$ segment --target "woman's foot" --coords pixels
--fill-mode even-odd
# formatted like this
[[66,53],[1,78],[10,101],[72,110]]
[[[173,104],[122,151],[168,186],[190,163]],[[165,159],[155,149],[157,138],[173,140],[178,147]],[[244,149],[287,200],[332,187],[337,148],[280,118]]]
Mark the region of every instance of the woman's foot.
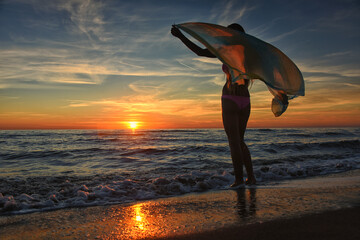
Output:
[[256,179],[254,178],[248,178],[247,180],[246,178],[245,184],[248,185],[256,185]]
[[236,189],[244,187],[244,181],[235,181],[234,183],[230,185],[230,189]]

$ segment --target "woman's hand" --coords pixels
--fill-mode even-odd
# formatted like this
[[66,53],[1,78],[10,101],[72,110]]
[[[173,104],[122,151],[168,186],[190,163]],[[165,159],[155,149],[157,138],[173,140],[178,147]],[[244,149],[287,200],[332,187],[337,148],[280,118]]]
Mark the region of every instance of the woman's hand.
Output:
[[174,26],[171,28],[171,34],[176,37],[180,38],[184,36],[183,35],[179,29]]
[[176,37],[180,39],[189,49],[199,56],[202,56],[212,58],[216,58],[216,56],[211,53],[208,49],[203,49],[198,46],[189,40],[177,27],[173,25],[171,29],[171,34]]

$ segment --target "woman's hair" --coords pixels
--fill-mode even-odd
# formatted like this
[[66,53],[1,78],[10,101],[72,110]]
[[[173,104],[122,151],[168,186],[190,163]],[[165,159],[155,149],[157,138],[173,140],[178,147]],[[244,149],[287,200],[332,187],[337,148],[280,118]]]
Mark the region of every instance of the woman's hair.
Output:
[[235,23],[233,23],[227,26],[227,27],[235,30],[240,31],[244,33],[245,33],[245,31],[243,27],[239,24]]

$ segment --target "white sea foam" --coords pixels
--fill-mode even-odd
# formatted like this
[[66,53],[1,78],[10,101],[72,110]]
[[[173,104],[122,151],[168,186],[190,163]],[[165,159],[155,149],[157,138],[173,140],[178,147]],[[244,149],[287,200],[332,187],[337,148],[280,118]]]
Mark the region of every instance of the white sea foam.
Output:
[[[0,193],[0,208],[3,213],[26,213],[38,211],[71,207],[102,205],[125,203],[149,199],[153,199],[171,196],[175,196],[193,192],[201,192],[211,190],[224,189],[234,181],[234,177],[230,171],[216,172],[193,171],[187,174],[182,174],[171,178],[161,177],[150,179],[135,180],[127,179],[122,180],[113,175],[109,175],[104,182],[98,181],[92,181],[88,179],[75,178],[54,184],[55,180],[50,177],[43,179],[29,178],[24,181],[26,185],[38,184],[38,181],[42,181],[42,188],[52,189],[42,194],[28,194],[19,192],[12,195],[8,195],[4,196]],[[338,163],[331,167],[317,166],[313,167],[309,166],[302,167],[298,165],[283,164],[278,166],[262,167],[255,167],[255,175],[260,185],[264,185],[287,179],[302,177],[321,175],[343,171],[343,168],[350,169],[355,169],[360,167],[351,161],[344,162]],[[43,192],[41,188],[36,191]]]
[[[71,207],[101,205],[120,203],[178,195],[186,193],[203,191],[220,188],[227,185],[232,181],[233,177],[230,173],[224,172],[221,174],[215,174],[203,172],[192,172],[188,174],[179,175],[171,179],[161,177],[144,181],[136,181],[128,179],[122,180],[115,179],[106,183],[101,183],[91,187],[87,186],[83,180],[80,185],[67,180],[65,184],[61,184],[57,186],[49,185],[54,182],[48,176],[48,188],[59,189],[58,191],[53,190],[42,195],[36,194],[17,193],[15,197],[11,195],[0,195],[0,206],[3,213],[7,212],[18,213],[26,213],[36,211]],[[34,178],[26,180],[26,184],[32,184],[37,181]],[[80,179],[73,179],[79,182]],[[94,185],[91,181],[89,184]]]

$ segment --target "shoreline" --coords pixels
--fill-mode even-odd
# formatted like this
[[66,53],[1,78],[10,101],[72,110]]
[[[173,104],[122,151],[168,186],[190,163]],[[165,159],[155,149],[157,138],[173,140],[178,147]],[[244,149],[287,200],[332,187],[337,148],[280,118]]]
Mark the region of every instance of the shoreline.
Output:
[[221,237],[225,239],[237,239],[241,234],[248,239],[277,239],[281,237],[290,236],[295,239],[311,238],[311,232],[316,239],[337,239],[349,237],[359,233],[358,229],[360,206],[360,169],[347,172],[311,178],[286,181],[268,186],[261,186],[237,190],[223,190],[200,193],[194,193],[181,196],[151,200],[127,204],[92,207],[64,209],[47,212],[39,212],[30,214],[0,217],[0,234],[3,239],[47,239],[51,238],[66,239],[214,239]]

